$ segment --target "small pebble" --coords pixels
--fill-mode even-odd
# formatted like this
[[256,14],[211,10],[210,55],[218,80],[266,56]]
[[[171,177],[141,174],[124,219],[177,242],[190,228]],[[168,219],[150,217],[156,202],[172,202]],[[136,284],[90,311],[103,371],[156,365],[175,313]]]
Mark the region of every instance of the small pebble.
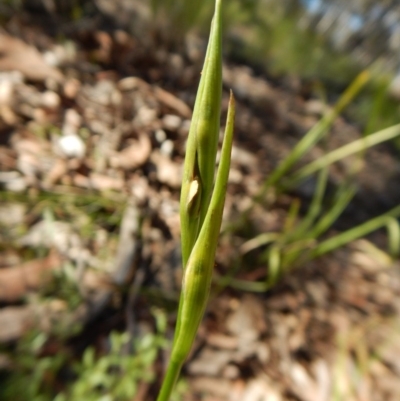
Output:
[[42,103],[44,107],[51,109],[55,109],[59,107],[60,103],[60,98],[57,93],[56,93],[52,91],[47,91],[42,94]]
[[155,131],[155,137],[157,141],[157,142],[161,143],[165,141],[167,137],[167,136],[164,130],[160,129],[159,129]]
[[160,148],[160,151],[162,154],[170,157],[172,154],[174,147],[173,141],[169,140],[165,140],[162,144]]
[[182,121],[180,117],[172,114],[166,114],[163,118],[162,123],[163,121],[163,126],[167,129],[171,131],[176,131],[181,125]]
[[63,91],[65,96],[70,99],[74,99],[77,95],[80,89],[81,85],[80,81],[74,78],[71,78],[66,81],[64,85]]
[[76,135],[65,135],[67,136],[60,137],[58,143],[60,149],[65,156],[70,157],[74,157],[81,158],[85,155],[86,147],[84,143],[81,138]]
[[2,81],[0,79],[0,104],[8,104],[11,102],[13,93],[13,83],[10,81],[6,80]]

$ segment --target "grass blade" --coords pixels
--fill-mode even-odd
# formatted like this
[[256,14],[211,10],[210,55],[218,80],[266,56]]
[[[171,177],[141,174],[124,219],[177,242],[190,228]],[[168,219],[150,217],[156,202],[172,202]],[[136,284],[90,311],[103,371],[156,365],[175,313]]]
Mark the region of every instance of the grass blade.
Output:
[[323,137],[335,119],[340,113],[353,99],[365,85],[369,81],[370,75],[368,71],[362,71],[356,78],[343,94],[333,109],[322,118],[298,143],[291,152],[274,171],[265,182],[257,198],[259,199],[263,197],[271,186],[275,185],[282,176],[313,146]]
[[291,187],[295,186],[303,179],[309,176],[320,169],[328,166],[346,157],[381,143],[395,138],[400,135],[400,124],[393,126],[377,132],[368,136],[352,142],[352,143],[345,145],[310,163],[305,166],[292,176],[285,185]]
[[375,230],[384,226],[393,218],[398,218],[400,215],[400,206],[397,206],[386,213],[381,215],[366,222],[352,229],[348,230],[320,243],[310,254],[309,259],[313,259],[324,254],[336,249],[368,234]]

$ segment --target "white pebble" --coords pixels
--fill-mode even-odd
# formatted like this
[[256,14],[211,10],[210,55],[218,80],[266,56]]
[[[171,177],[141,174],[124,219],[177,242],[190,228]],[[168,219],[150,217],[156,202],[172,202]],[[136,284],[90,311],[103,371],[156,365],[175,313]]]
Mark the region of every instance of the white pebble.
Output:
[[9,81],[3,80],[5,81],[0,81],[0,104],[9,104],[11,101],[13,93],[13,85],[11,81]]
[[170,114],[166,114],[163,118],[163,124],[165,128],[171,131],[176,131],[181,125],[182,121],[180,117],[176,115]]
[[164,130],[160,129],[157,129],[155,133],[155,137],[157,141],[157,142],[161,143],[165,141],[167,137],[167,136]]
[[76,135],[67,135],[59,138],[58,144],[63,154],[68,157],[74,157],[81,158],[85,155],[86,147],[84,143],[81,138]]
[[165,140],[162,144],[160,148],[160,152],[165,155],[167,156],[171,156],[173,151],[174,147],[173,141],[169,140]]
[[60,104],[60,98],[57,93],[56,93],[52,91],[47,91],[42,94],[42,102],[43,106],[47,108],[54,109],[58,108]]

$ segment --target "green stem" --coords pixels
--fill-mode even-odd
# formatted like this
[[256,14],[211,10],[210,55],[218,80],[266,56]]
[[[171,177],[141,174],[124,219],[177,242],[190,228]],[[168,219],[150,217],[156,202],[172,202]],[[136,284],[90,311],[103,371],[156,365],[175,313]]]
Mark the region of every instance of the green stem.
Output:
[[183,361],[180,362],[172,360],[172,357],[168,365],[168,369],[163,382],[160,392],[158,396],[157,401],[168,401],[175,385],[178,379],[183,363]]

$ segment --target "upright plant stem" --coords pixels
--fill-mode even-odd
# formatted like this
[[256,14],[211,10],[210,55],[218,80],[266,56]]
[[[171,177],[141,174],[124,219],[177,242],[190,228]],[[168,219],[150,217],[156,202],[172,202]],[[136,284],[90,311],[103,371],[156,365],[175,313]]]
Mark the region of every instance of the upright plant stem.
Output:
[[209,295],[216,251],[221,224],[230,165],[230,158],[233,136],[233,124],[235,113],[234,99],[231,93],[228,111],[227,122],[221,154],[221,158],[212,195],[204,222],[201,228],[199,235],[190,255],[184,274],[174,341],[169,366],[157,401],[168,401],[172,390],[179,375],[180,370],[190,351],[205,310]]
[[178,362],[171,359],[169,363],[167,372],[164,378],[163,384],[157,399],[157,401],[168,401],[178,379],[183,363],[183,361]]
[[221,94],[222,88],[221,33],[221,0],[216,0],[215,11],[202,75],[196,99],[192,121],[187,144],[180,202],[180,207],[183,267],[184,271],[174,340],[168,369],[157,401],[168,401],[184,362],[189,354],[205,311],[209,295],[213,272],[216,251],[221,224],[230,166],[235,106],[232,92],[229,101],[227,121],[219,165],[214,184],[215,162],[218,144]]

